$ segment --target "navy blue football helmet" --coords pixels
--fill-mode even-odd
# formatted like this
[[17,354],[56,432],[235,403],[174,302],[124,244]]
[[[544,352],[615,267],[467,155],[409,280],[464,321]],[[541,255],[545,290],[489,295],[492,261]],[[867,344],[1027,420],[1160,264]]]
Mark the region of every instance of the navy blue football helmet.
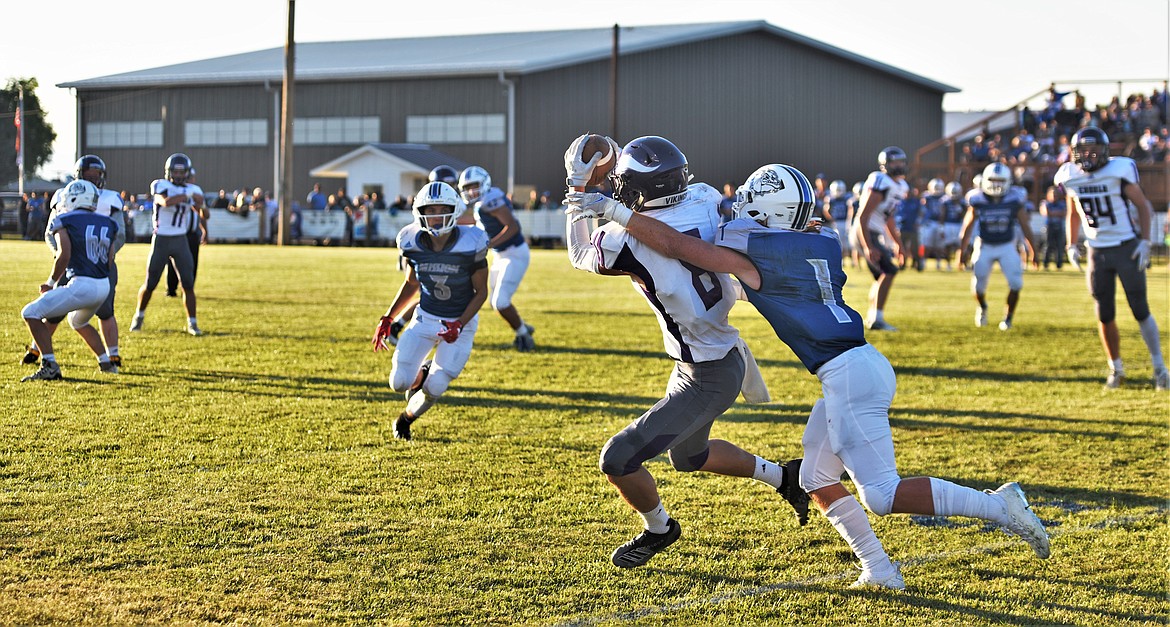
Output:
[[881,171],[891,176],[900,176],[906,173],[907,154],[900,148],[895,146],[889,146],[882,150],[879,154],[878,160]]
[[618,158],[617,164],[609,175],[615,198],[631,209],[638,211],[672,206],[684,200],[690,177],[686,157],[671,141],[658,136],[645,136],[628,142]]
[[88,179],[92,183],[99,189],[103,189],[106,181],[106,167],[103,160],[95,155],[88,154],[83,156],[76,162],[74,175],[76,179],[84,179],[82,175],[86,170],[95,169],[100,172],[100,177],[96,181]]
[[454,188],[458,188],[459,171],[448,165],[439,165],[430,171],[428,178],[428,182],[443,182]]
[[184,184],[192,168],[191,160],[188,156],[182,153],[175,153],[167,158],[164,168],[164,175],[166,179],[178,185]]
[[1073,161],[1085,171],[1090,172],[1105,166],[1109,160],[1109,140],[1107,134],[1099,128],[1093,127],[1087,127],[1081,129],[1074,134],[1070,142]]

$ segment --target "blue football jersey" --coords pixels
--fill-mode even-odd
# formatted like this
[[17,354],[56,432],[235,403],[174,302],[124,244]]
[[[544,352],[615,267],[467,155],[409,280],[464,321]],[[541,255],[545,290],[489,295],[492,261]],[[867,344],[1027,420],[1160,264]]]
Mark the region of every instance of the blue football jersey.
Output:
[[835,198],[831,197],[827,199],[828,211],[829,215],[834,221],[843,223],[847,220],[849,212],[854,200],[852,194],[845,194],[847,195]]
[[741,252],[750,258],[762,277],[758,291],[742,285],[749,300],[770,324],[781,341],[789,346],[808,370],[814,374],[822,365],[848,350],[866,344],[861,316],[843,301],[842,290],[847,278],[841,266],[841,247],[835,231],[826,228],[820,234],[770,229],[748,219],[739,219],[721,226],[715,244]]
[[978,228],[979,237],[985,244],[1001,244],[1011,242],[1015,239],[1015,227],[1019,210],[1025,207],[1026,193],[1021,187],[1012,187],[1000,198],[996,199],[986,196],[980,189],[972,190],[967,197],[967,202],[974,210]]
[[[510,211],[513,207],[503,191],[493,186],[475,203],[474,207],[476,219],[480,226],[487,234],[492,239],[503,230],[504,224],[492,213],[496,210],[506,206]],[[516,233],[508,239],[493,248],[497,250],[503,250],[522,243],[525,241],[520,225],[516,222]]]
[[923,211],[922,218],[924,222],[939,222],[943,215],[942,201],[943,197],[939,195],[926,194],[922,196]]
[[444,248],[436,252],[420,240],[428,236],[417,223],[413,223],[403,227],[396,239],[398,247],[413,269],[420,284],[420,307],[429,314],[444,319],[453,319],[462,316],[474,294],[471,277],[478,269],[486,267],[487,235],[479,228],[462,225],[456,227]]
[[102,279],[109,276],[109,264],[112,246],[118,232],[118,224],[110,218],[87,210],[76,210],[56,216],[48,229],[52,233],[62,230],[70,242],[71,253],[67,268],[66,276],[70,277],[78,276]]

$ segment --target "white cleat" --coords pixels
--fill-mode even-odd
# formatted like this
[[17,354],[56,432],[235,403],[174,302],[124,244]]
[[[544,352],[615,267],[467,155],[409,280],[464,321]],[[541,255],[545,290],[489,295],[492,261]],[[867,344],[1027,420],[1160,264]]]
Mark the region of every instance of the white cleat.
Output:
[[1005,503],[1005,509],[1008,519],[1004,529],[1026,541],[1041,560],[1050,557],[1050,548],[1048,535],[1043,524],[1031,509],[1019,484],[1015,482],[1005,484],[993,492],[988,493],[1001,496]]
[[1166,391],[1170,390],[1170,369],[1163,367],[1155,371],[1154,380],[1155,390],[1160,391]]
[[187,326],[186,332],[191,335],[197,337],[203,335],[203,332],[199,329],[197,325],[192,324]]
[[1009,320],[1004,320],[1000,322],[998,327],[1000,331],[1009,331],[1012,327],[1012,322]]
[[890,324],[884,320],[871,320],[866,324],[866,328],[876,331],[897,332],[897,328]]
[[981,328],[987,326],[988,323],[987,312],[986,308],[978,307],[975,316],[975,326]]
[[876,577],[871,573],[864,571],[854,583],[849,586],[853,589],[872,588],[887,589],[901,591],[905,589],[904,581],[897,563],[893,563],[893,573],[880,577]]
[[1125,375],[1123,372],[1110,372],[1105,383],[1105,388],[1110,389],[1115,389],[1120,387],[1124,383]]

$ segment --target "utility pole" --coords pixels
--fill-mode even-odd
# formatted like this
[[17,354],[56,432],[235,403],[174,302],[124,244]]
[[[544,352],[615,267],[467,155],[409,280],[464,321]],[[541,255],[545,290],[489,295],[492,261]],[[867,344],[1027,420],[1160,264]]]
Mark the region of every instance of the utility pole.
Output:
[[295,46],[294,28],[295,20],[295,0],[288,0],[286,45],[285,46],[285,62],[282,95],[281,143],[279,148],[281,152],[281,165],[279,197],[279,219],[277,243],[283,247],[291,243],[290,220],[292,211],[293,185],[293,134],[294,106]]
[[618,70],[619,48],[619,25],[615,24],[613,28],[612,41],[612,47],[610,67],[610,137],[618,141],[618,106]]

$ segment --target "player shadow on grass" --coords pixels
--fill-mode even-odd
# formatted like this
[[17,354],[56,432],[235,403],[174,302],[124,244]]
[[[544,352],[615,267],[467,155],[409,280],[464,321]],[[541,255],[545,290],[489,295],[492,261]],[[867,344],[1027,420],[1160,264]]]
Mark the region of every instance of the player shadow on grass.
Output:
[[1090,376],[1055,376],[1035,374],[1013,374],[993,370],[985,371],[981,370],[895,365],[894,369],[899,380],[908,376],[916,376],[963,380],[998,381],[1008,383],[1052,383],[1056,382],[1077,383],[1100,383],[1104,377]]

